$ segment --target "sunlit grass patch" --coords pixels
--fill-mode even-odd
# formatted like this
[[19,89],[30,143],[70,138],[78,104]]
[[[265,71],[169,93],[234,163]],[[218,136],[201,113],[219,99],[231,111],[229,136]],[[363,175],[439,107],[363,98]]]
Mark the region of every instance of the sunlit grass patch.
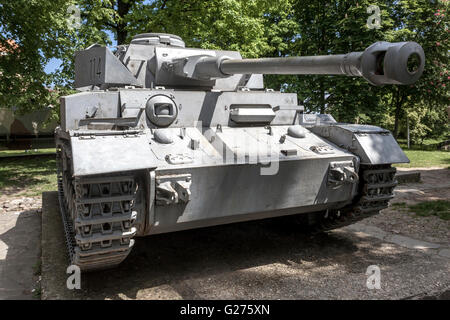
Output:
[[396,203],[392,203],[391,206],[397,208],[406,208],[407,206],[408,205],[404,202],[394,202]]
[[56,160],[54,155],[48,155],[50,156],[45,156],[18,158],[0,158],[0,194],[7,193],[20,193],[26,196],[37,196],[46,191],[52,191],[57,189],[56,164]]
[[395,167],[406,167],[410,168],[421,167],[448,167],[450,164],[450,151],[440,151],[434,150],[436,151],[418,150],[407,150],[403,149],[405,153],[410,160],[410,164],[396,164]]

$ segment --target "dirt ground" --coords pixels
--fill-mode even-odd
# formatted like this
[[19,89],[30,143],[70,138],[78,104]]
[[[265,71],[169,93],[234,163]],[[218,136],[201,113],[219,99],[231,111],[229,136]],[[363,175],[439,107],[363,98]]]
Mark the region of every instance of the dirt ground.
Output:
[[403,235],[422,240],[444,244],[449,244],[450,240],[450,221],[445,221],[435,216],[423,217],[419,217],[405,208],[400,207],[395,205],[395,203],[405,204],[406,206],[415,204],[419,202],[434,200],[450,200],[450,169],[436,167],[432,168],[411,169],[403,168],[398,170],[402,172],[415,172],[420,171],[421,175],[421,182],[404,184],[398,185],[395,190],[395,197],[391,202],[389,208],[384,210],[378,215],[363,221],[366,224],[378,227],[385,231]]
[[5,212],[0,214],[0,300],[11,299],[34,299],[39,298],[39,282],[41,247],[41,215],[35,211],[31,210],[25,210],[21,212]]
[[[126,261],[118,269],[82,275],[81,290],[67,290],[66,285],[67,258],[63,232],[57,205],[57,193],[44,193],[42,217],[42,299],[421,299],[449,299],[450,281],[450,222],[434,217],[416,217],[414,213],[392,206],[379,215],[345,228],[314,236],[300,233],[295,227],[281,223],[276,219],[228,225],[137,239],[135,247]],[[0,299],[40,297],[34,289],[39,279],[36,273],[38,257],[40,251],[41,215],[39,208],[20,211],[19,201],[15,201],[18,211],[0,211]],[[433,199],[450,199],[450,170],[441,168],[400,170],[420,170],[423,182],[400,185],[396,190],[395,202],[408,204]],[[366,286],[366,269],[372,265],[380,266],[381,274],[381,289],[369,290]],[[16,199],[0,197],[0,207]]]

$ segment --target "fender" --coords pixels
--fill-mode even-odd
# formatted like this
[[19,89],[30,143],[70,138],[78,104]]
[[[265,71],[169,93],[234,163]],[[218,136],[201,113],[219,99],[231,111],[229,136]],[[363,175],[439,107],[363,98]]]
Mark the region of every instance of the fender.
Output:
[[409,160],[392,135],[390,131],[379,127],[369,125],[347,124],[333,124],[329,125],[315,126],[309,129],[316,134],[342,148],[346,149],[360,157],[361,164],[366,165],[376,165],[402,163],[409,163]]

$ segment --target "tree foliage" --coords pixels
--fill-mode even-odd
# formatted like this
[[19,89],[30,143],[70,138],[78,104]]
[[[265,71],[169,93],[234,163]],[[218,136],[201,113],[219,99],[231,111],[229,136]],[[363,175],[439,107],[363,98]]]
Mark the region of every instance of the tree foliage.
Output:
[[[282,56],[299,55],[337,54],[353,51],[362,51],[370,44],[376,41],[416,41],[422,45],[426,54],[426,65],[423,77],[416,84],[409,86],[400,86],[394,85],[379,87],[373,87],[363,80],[353,78],[310,76],[271,77],[271,85],[278,88],[297,92],[300,99],[309,111],[331,112],[339,121],[346,122],[368,123],[388,127],[398,136],[409,120],[413,139],[418,141],[428,136],[439,136],[447,129],[447,119],[445,110],[449,102],[448,85],[449,76],[448,67],[449,50],[448,35],[448,1],[409,0],[401,1],[369,1],[365,0],[351,1],[330,1],[320,0],[310,1],[308,7],[301,1],[292,1],[293,14],[292,18],[297,24],[294,40],[287,49],[273,54]],[[381,29],[371,29],[367,27],[366,22],[369,15],[366,10],[371,5],[378,5],[381,11]]]
[[[306,3],[300,0],[176,0],[0,0],[0,47],[6,47],[8,39],[13,39],[19,46],[9,54],[0,56],[0,105],[28,110],[57,104],[56,97],[71,91],[73,75],[73,54],[93,43],[112,45],[111,32],[117,44],[128,43],[135,34],[147,32],[161,32],[177,34],[183,38],[188,46],[215,49],[238,50],[245,57],[339,54],[354,51],[361,51],[375,41],[416,41],[422,45],[426,54],[426,68],[420,81],[411,86],[393,86],[373,87],[362,79],[332,76],[267,76],[266,86],[296,93],[309,112],[331,112],[339,121],[377,124],[389,128],[397,135],[404,134],[407,118],[410,126],[413,139],[419,141],[425,137],[441,135],[447,128],[446,107],[449,103],[448,36],[448,0],[311,0]],[[381,28],[371,30],[366,23],[370,15],[366,9],[371,5],[379,5],[381,16]],[[44,67],[52,57],[62,61],[61,65],[53,74],[45,74]],[[80,14],[80,25],[74,29],[69,22],[75,5]]]

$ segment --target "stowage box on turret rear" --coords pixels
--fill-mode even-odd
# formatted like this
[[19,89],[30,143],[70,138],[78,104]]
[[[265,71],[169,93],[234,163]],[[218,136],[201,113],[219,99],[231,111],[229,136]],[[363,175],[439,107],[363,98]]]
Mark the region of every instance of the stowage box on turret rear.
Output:
[[[327,56],[243,59],[238,52],[186,48],[181,38],[170,34],[142,34],[134,37],[130,44],[119,46],[115,53],[104,47],[93,45],[75,55],[75,87],[82,92],[61,98],[61,126],[55,131],[58,154],[58,179],[61,210],[71,262],[85,271],[113,267],[123,261],[130,252],[137,237],[249,220],[291,215],[311,227],[327,230],[343,226],[377,213],[388,205],[396,185],[394,163],[410,162],[388,130],[374,126],[337,123],[330,115],[305,114],[303,106],[298,104],[296,94],[277,92],[264,87],[263,74],[315,74],[363,77],[373,85],[392,84],[412,84],[422,75],[425,58],[421,46],[413,42],[394,43],[380,42],[371,45],[363,52]],[[415,68],[408,67],[412,60],[416,61]]]

